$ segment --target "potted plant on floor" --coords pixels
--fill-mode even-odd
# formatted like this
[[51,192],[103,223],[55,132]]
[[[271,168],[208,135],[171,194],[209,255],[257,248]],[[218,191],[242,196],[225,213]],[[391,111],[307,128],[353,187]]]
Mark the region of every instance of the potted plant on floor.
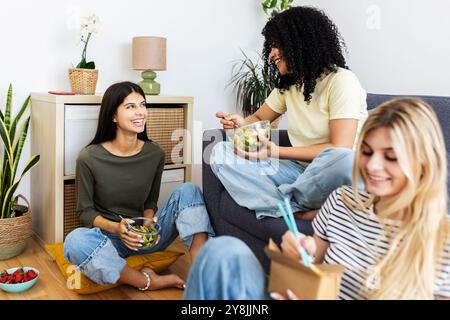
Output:
[[92,35],[98,32],[97,28],[99,20],[96,15],[92,15],[85,18],[85,22],[81,26],[81,33],[80,40],[83,44],[83,48],[80,62],[77,64],[76,68],[69,68],[69,78],[72,91],[79,94],[95,94],[95,91],[98,78],[98,71],[96,68],[94,61],[87,61],[86,57],[87,47]]
[[[27,240],[31,235],[31,215],[30,206],[26,198],[21,195],[14,196],[24,176],[32,167],[38,163],[40,155],[32,155],[25,165],[20,175],[17,174],[19,162],[27,135],[30,121],[29,115],[20,126],[19,122],[29,107],[30,97],[27,98],[15,117],[11,117],[12,105],[12,85],[10,85],[7,93],[6,106],[4,112],[0,110],[0,139],[3,146],[3,160],[0,164],[2,169],[0,179],[0,260],[5,260],[20,254],[26,247]],[[18,201],[21,197],[27,204],[27,206],[19,205]]]

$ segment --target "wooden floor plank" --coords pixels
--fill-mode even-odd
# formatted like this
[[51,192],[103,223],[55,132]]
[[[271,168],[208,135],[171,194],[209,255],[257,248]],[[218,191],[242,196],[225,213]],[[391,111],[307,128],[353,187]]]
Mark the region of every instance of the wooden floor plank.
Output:
[[[0,261],[0,270],[21,266],[31,266],[37,268],[40,272],[39,280],[31,289],[23,293],[10,294],[0,290],[0,300],[178,300],[182,299],[183,291],[175,288],[142,292],[128,285],[124,285],[99,293],[87,295],[81,295],[71,291],[66,288],[66,281],[62,275],[56,264],[44,249],[40,245],[34,237],[29,239],[27,247],[23,253],[16,257],[4,261]],[[178,238],[168,249],[185,253],[164,273],[175,273],[186,281],[191,264],[188,250]]]

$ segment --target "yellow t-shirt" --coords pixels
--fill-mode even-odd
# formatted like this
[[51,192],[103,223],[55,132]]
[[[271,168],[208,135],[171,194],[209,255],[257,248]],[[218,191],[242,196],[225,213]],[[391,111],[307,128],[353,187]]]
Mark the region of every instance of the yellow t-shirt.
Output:
[[362,126],[368,115],[366,100],[366,91],[362,88],[358,79],[352,71],[342,68],[338,68],[337,72],[332,72],[324,75],[318,80],[309,105],[305,102],[303,94],[303,88],[299,91],[294,85],[282,93],[276,87],[264,102],[274,111],[281,114],[287,113],[288,133],[290,141],[293,146],[308,146],[330,142],[330,134],[329,121],[336,119],[359,119],[356,141]]

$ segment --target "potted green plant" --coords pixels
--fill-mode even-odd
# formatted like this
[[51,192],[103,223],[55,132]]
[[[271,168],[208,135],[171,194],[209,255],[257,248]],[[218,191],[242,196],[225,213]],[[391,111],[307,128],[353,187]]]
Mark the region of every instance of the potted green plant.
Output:
[[93,15],[86,17],[84,22],[81,25],[81,32],[80,41],[83,45],[83,48],[80,61],[75,68],[69,68],[69,78],[72,91],[79,94],[95,94],[95,91],[98,78],[98,71],[96,68],[94,61],[87,61],[86,55],[88,44],[93,34],[98,34],[98,28],[99,18],[93,14]]
[[266,98],[270,93],[273,88],[273,84],[270,83],[268,74],[264,67],[261,55],[258,55],[257,61],[253,61],[242,49],[241,52],[243,57],[235,61],[232,70],[232,77],[228,85],[233,86],[235,92],[236,104],[239,106],[244,117],[248,116],[257,111],[259,107],[263,104]]
[[261,3],[262,8],[268,18],[269,19],[273,17],[274,15],[291,7],[293,2],[293,0],[262,0]]
[[[18,167],[24,144],[27,136],[30,119],[29,115],[20,126],[21,119],[29,107],[30,97],[27,98],[15,117],[11,117],[12,105],[12,85],[10,85],[7,93],[6,106],[4,112],[0,111],[0,139],[3,146],[3,160],[1,164],[2,169],[0,179],[0,260],[6,260],[21,253],[26,247],[27,240],[31,235],[31,215],[30,206],[26,198],[21,195],[14,196],[25,174],[34,166],[39,162],[40,155],[32,155],[25,165],[19,177],[18,173]],[[24,199],[28,206],[19,205],[18,202],[19,198]]]
[[[232,76],[228,85],[233,87],[236,99],[236,103],[244,117],[252,114],[258,110],[274,87],[269,79],[268,72],[265,67],[260,53],[255,61],[241,50],[243,57],[235,61],[232,70]],[[274,15],[291,7],[293,0],[261,0],[261,6],[266,15],[267,19],[271,19]],[[272,123],[272,128],[278,128],[279,118]]]

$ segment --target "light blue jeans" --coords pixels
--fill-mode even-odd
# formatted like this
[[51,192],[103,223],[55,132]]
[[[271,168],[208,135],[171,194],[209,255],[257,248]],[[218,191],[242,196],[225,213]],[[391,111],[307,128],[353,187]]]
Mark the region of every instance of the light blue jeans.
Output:
[[192,266],[188,278],[184,295],[184,299],[191,300],[260,300],[269,298],[266,289],[267,282],[263,269],[255,256],[248,246],[242,241],[236,238],[228,236],[221,236],[210,240],[203,246]]
[[175,240],[178,234],[188,248],[190,248],[194,234],[203,232],[207,232],[210,237],[214,235],[204,203],[203,196],[199,188],[191,183],[186,183],[177,187],[167,202],[156,214],[161,225],[161,238],[158,244],[153,248],[134,251],[127,248],[123,243],[118,235],[109,233],[98,228],[77,228],[68,234],[64,242],[64,256],[69,261],[79,270],[94,282],[104,285],[116,283],[119,279],[122,271],[126,264],[125,258],[129,256],[149,253],[164,250]]
[[294,212],[305,212],[320,208],[330,193],[342,185],[351,185],[352,169],[354,158],[353,150],[345,148],[328,148],[324,150],[308,165],[303,165],[296,161],[274,158],[257,161],[250,161],[235,154],[231,142],[218,142],[211,151],[210,164],[212,170],[222,183],[230,195],[239,205],[255,211],[258,219],[265,217],[280,217],[277,207],[277,203],[288,197]]

